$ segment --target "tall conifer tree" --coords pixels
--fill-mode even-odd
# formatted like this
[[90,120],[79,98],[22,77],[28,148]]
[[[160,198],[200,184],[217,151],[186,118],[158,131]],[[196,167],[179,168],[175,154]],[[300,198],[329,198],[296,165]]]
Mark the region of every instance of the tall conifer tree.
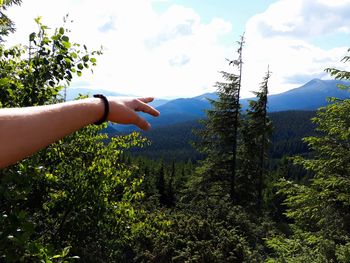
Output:
[[160,167],[158,171],[157,178],[157,188],[159,196],[159,200],[162,205],[165,205],[167,201],[165,186],[165,173],[164,162],[162,162]]
[[260,91],[254,93],[256,96],[256,100],[250,100],[249,105],[244,123],[242,126],[242,144],[240,147],[239,155],[240,163],[240,171],[238,180],[241,186],[240,193],[241,201],[243,204],[252,205],[252,201],[255,200],[255,204],[260,210],[262,205],[263,192],[266,170],[266,160],[268,152],[269,139],[272,132],[272,124],[267,115],[268,89],[268,81],[271,73],[268,71],[261,84]]
[[175,197],[174,184],[176,172],[175,163],[175,161],[172,162],[171,170],[169,175],[168,188],[167,204],[170,208],[171,207],[175,205]]
[[[236,165],[237,145],[238,131],[240,114],[240,105],[239,100],[240,96],[242,69],[242,53],[244,42],[243,35],[239,42],[238,55],[238,60],[230,61],[230,65],[233,65],[239,73],[230,73],[222,71],[223,82],[216,82],[217,93],[218,95],[218,100],[209,100],[213,108],[207,111],[207,119],[203,121],[204,129],[198,132],[199,136],[201,137],[201,141],[198,145],[198,149],[206,155],[199,172],[202,176],[204,187],[208,191],[212,191],[216,194],[223,194],[228,193],[233,203],[235,203],[236,197]],[[222,191],[224,189],[227,191]]]

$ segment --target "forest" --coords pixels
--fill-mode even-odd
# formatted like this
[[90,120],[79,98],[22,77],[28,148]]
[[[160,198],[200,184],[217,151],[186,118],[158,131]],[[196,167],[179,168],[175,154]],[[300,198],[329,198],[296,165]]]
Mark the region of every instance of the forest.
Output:
[[[224,81],[216,83],[219,100],[210,100],[212,107],[200,123],[188,123],[194,133],[188,138],[183,138],[180,129],[175,129],[180,135],[174,137],[175,143],[182,141],[173,155],[169,154],[174,146],[161,143],[152,150],[152,135],[132,133],[126,135],[110,136],[104,132],[108,124],[87,127],[63,139],[15,165],[0,170],[0,262],[209,262],[350,262],[350,100],[330,99],[331,103],[315,112],[303,112],[267,113],[269,79],[271,74],[268,69],[247,110],[242,112],[240,104],[241,77],[243,63],[244,37],[239,40],[236,56],[231,62],[232,72],[221,72]],[[71,42],[68,27],[60,27],[52,31],[37,18],[38,31],[28,35],[29,46],[5,47],[6,37],[15,30],[13,21],[5,15],[6,7],[20,4],[20,0],[3,1],[0,11],[1,28],[0,35],[0,108],[34,106],[62,102],[61,90],[68,88],[72,80],[98,65],[98,57],[104,54],[101,50],[90,50],[83,44]],[[326,71],[337,80],[350,80],[350,72],[329,67]],[[169,158],[155,154],[162,145]],[[345,55],[343,62],[347,63],[350,57]]]
[[[147,147],[130,149],[130,152],[136,156],[144,156],[153,159],[163,159],[167,161],[187,161],[189,160],[196,161],[202,158],[201,153],[197,151],[193,145],[199,138],[192,131],[199,129],[203,126],[198,119],[194,121],[187,121],[176,124],[168,125],[156,128],[146,132],[141,132],[141,135],[145,137],[151,142]],[[273,124],[273,129],[270,140],[269,157],[275,159],[279,159],[286,155],[305,154],[308,150],[307,144],[302,142],[302,138],[315,134],[315,125],[310,121],[315,115],[315,111],[284,111],[280,112],[267,113]],[[111,137],[125,134],[125,132],[116,132],[107,127],[104,131]]]

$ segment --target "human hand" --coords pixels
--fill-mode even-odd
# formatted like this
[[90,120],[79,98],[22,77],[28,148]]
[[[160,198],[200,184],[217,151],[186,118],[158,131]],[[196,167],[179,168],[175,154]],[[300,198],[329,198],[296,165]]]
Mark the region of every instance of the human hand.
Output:
[[136,112],[141,111],[139,112],[144,112],[153,116],[157,117],[160,113],[148,104],[146,103],[152,102],[155,98],[149,97],[136,99],[136,98],[109,97],[108,97],[109,105],[110,110],[109,111],[108,120],[116,123],[123,124],[133,124],[144,130],[148,130],[151,126],[145,119],[139,116]]

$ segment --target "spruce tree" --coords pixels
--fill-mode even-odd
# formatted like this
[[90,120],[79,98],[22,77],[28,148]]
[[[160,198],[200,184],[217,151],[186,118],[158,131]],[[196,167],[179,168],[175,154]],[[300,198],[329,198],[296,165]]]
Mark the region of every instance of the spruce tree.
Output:
[[176,173],[175,165],[175,161],[172,162],[171,170],[169,176],[168,186],[167,203],[168,206],[171,207],[175,205],[175,196],[174,185]]
[[197,147],[206,157],[202,163],[199,173],[202,178],[202,186],[205,191],[211,191],[215,195],[229,194],[231,201],[235,204],[236,196],[236,166],[237,144],[238,132],[240,113],[240,105],[239,100],[240,96],[242,69],[242,51],[244,43],[244,37],[237,43],[239,44],[237,60],[230,61],[230,64],[238,70],[238,73],[230,73],[221,71],[223,81],[216,83],[218,98],[217,100],[208,100],[212,104],[212,108],[206,112],[207,119],[203,121],[204,128],[196,133],[202,138]]
[[239,153],[240,165],[240,172],[238,177],[238,181],[241,188],[240,190],[241,204],[254,205],[260,210],[262,206],[263,193],[266,170],[266,162],[268,151],[269,141],[272,131],[272,124],[267,115],[268,89],[268,81],[270,77],[270,72],[268,71],[261,84],[260,91],[254,93],[256,96],[256,100],[249,101],[249,107],[246,113],[245,119],[242,126],[242,142]]
[[159,200],[160,204],[165,205],[166,205],[167,201],[165,185],[165,173],[164,162],[162,162],[157,174],[157,182],[156,182],[158,194],[159,194]]

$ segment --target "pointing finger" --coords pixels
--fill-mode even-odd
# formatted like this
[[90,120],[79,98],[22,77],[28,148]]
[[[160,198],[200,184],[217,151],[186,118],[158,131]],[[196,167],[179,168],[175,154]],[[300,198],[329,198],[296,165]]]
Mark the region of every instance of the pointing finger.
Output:
[[143,98],[139,98],[139,100],[145,103],[148,103],[153,101],[155,99],[152,97],[147,97]]
[[141,101],[140,101],[139,105],[134,109],[137,111],[141,111],[149,114],[153,116],[159,116],[160,112],[155,109],[149,105]]

